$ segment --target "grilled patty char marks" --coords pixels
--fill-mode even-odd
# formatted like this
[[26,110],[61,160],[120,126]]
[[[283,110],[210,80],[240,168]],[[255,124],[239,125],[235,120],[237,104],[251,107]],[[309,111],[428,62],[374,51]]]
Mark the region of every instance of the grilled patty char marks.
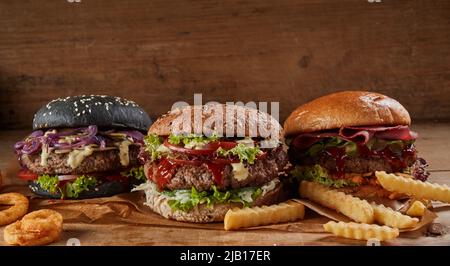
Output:
[[[194,187],[199,191],[211,190],[211,186],[215,185],[220,190],[234,189],[246,187],[260,186],[278,177],[280,172],[284,172],[284,171],[288,164],[288,159],[287,154],[282,147],[278,147],[278,148],[271,150],[265,159],[255,160],[254,164],[246,164],[249,174],[247,178],[243,180],[237,180],[234,176],[231,165],[226,165],[222,173],[222,184],[216,184],[213,175],[206,165],[204,164],[198,166],[194,165],[183,165],[176,167],[174,173],[167,184],[163,187],[170,190],[187,189]],[[145,165],[145,172],[156,173],[157,169],[157,162],[147,162]],[[147,176],[153,176],[152,174]]]
[[119,149],[100,151],[95,151],[81,162],[79,166],[73,169],[67,164],[68,153],[57,153],[51,152],[48,157],[47,162],[47,166],[41,166],[41,154],[36,154],[28,155],[28,159],[23,157],[27,155],[22,155],[21,161],[28,169],[37,174],[86,174],[96,172],[116,171],[135,166],[139,164],[138,158],[139,146],[135,145],[131,145],[129,148],[129,164],[126,168],[121,165],[119,153]]

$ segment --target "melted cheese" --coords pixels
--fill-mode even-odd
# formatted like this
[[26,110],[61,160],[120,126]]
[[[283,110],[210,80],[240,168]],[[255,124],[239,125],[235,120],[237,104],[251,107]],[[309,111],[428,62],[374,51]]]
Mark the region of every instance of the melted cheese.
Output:
[[92,154],[94,150],[91,146],[86,146],[84,149],[80,150],[74,150],[69,153],[67,161],[67,165],[68,165],[73,169],[74,169],[79,166],[84,159]]
[[231,165],[233,169],[234,177],[236,180],[241,181],[242,181],[248,178],[249,172],[248,170],[243,163],[232,163]]
[[237,140],[236,143],[241,144],[243,144],[248,147],[252,147],[256,146],[254,144],[254,140],[253,142],[252,138],[248,138],[248,137],[246,138],[241,140]]
[[47,166],[47,162],[49,154],[49,149],[48,145],[43,145],[41,151],[41,158],[40,165],[45,167]]
[[121,165],[126,166],[130,165],[129,164],[129,146],[133,143],[127,140],[126,140],[119,143],[119,153]]

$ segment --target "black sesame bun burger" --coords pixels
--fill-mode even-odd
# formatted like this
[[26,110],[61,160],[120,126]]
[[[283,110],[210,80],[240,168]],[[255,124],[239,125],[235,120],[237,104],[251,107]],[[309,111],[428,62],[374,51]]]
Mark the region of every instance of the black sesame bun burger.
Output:
[[[281,178],[284,174],[288,164],[287,149],[280,138],[281,127],[276,119],[266,113],[242,106],[213,104],[215,105],[192,106],[176,109],[161,117],[152,125],[144,139],[145,145],[140,156],[145,163],[145,171],[148,181],[135,189],[145,191],[146,197],[145,205],[149,206],[153,211],[167,218],[187,222],[202,223],[223,221],[226,213],[230,208],[235,207],[268,205],[279,202],[283,194]],[[261,128],[250,130],[256,125],[262,125],[271,135],[263,134]]]
[[411,119],[407,110],[397,101],[382,94],[362,91],[345,91],[324,96],[303,105],[294,110],[284,123],[285,136],[289,145],[289,154],[292,164],[297,165],[291,173],[299,179],[312,181],[342,190],[360,197],[368,198],[373,197],[397,199],[405,196],[384,190],[378,183],[374,171],[385,171],[389,173],[407,174],[418,180],[425,181],[429,175],[426,169],[427,165],[425,160],[418,157],[414,143],[417,138],[418,134],[410,130]]
[[143,134],[151,124],[151,120],[146,112],[135,103],[118,97],[93,95],[87,96],[83,95],[56,99],[43,106],[35,115],[33,122],[33,132],[23,140],[15,144],[15,150],[23,169],[17,176],[29,181],[29,186],[34,193],[42,197],[51,198],[77,199],[109,196],[129,191],[132,185],[142,182],[145,178],[138,159],[139,150],[143,143]]

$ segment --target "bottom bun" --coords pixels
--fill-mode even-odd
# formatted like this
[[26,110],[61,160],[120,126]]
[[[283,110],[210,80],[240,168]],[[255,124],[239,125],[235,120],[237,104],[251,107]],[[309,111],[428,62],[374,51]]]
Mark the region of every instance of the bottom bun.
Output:
[[[188,212],[178,210],[174,210],[169,206],[167,198],[160,194],[148,194],[146,205],[155,212],[166,218],[184,222],[200,223],[221,222],[224,220],[225,215],[229,209],[236,207],[242,207],[242,204],[238,203],[229,203],[215,204],[211,207],[209,207],[205,204],[198,205]],[[249,206],[258,206],[275,204],[281,202],[283,197],[282,185],[280,181],[274,189],[261,196]]]
[[58,199],[64,198],[65,199],[84,199],[105,197],[109,197],[118,194],[128,192],[130,191],[130,185],[126,183],[117,181],[108,181],[97,185],[96,187],[87,191],[84,191],[79,194],[77,198],[73,198],[66,196],[62,197],[61,193],[57,192],[53,193],[48,191],[44,189],[36,182],[30,182],[29,187],[33,193],[43,198]]

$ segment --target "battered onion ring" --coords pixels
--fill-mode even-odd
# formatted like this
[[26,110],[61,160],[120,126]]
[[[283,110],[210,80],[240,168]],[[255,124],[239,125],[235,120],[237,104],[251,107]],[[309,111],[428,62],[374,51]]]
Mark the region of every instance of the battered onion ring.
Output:
[[52,210],[44,209],[38,211],[32,212],[24,216],[22,220],[6,226],[4,230],[4,238],[5,242],[11,245],[29,246],[46,245],[58,240],[61,234],[63,226],[63,217],[57,212]]
[[0,195],[0,205],[12,205],[11,207],[5,210],[0,211],[0,226],[8,224],[14,222],[26,214],[28,209],[29,203],[28,199],[23,195],[19,193],[5,193]]
[[42,210],[35,211],[25,215],[21,221],[22,225],[21,226],[23,230],[31,232],[54,231],[58,228],[62,230],[63,218],[61,214],[53,210],[47,209],[40,209]]

